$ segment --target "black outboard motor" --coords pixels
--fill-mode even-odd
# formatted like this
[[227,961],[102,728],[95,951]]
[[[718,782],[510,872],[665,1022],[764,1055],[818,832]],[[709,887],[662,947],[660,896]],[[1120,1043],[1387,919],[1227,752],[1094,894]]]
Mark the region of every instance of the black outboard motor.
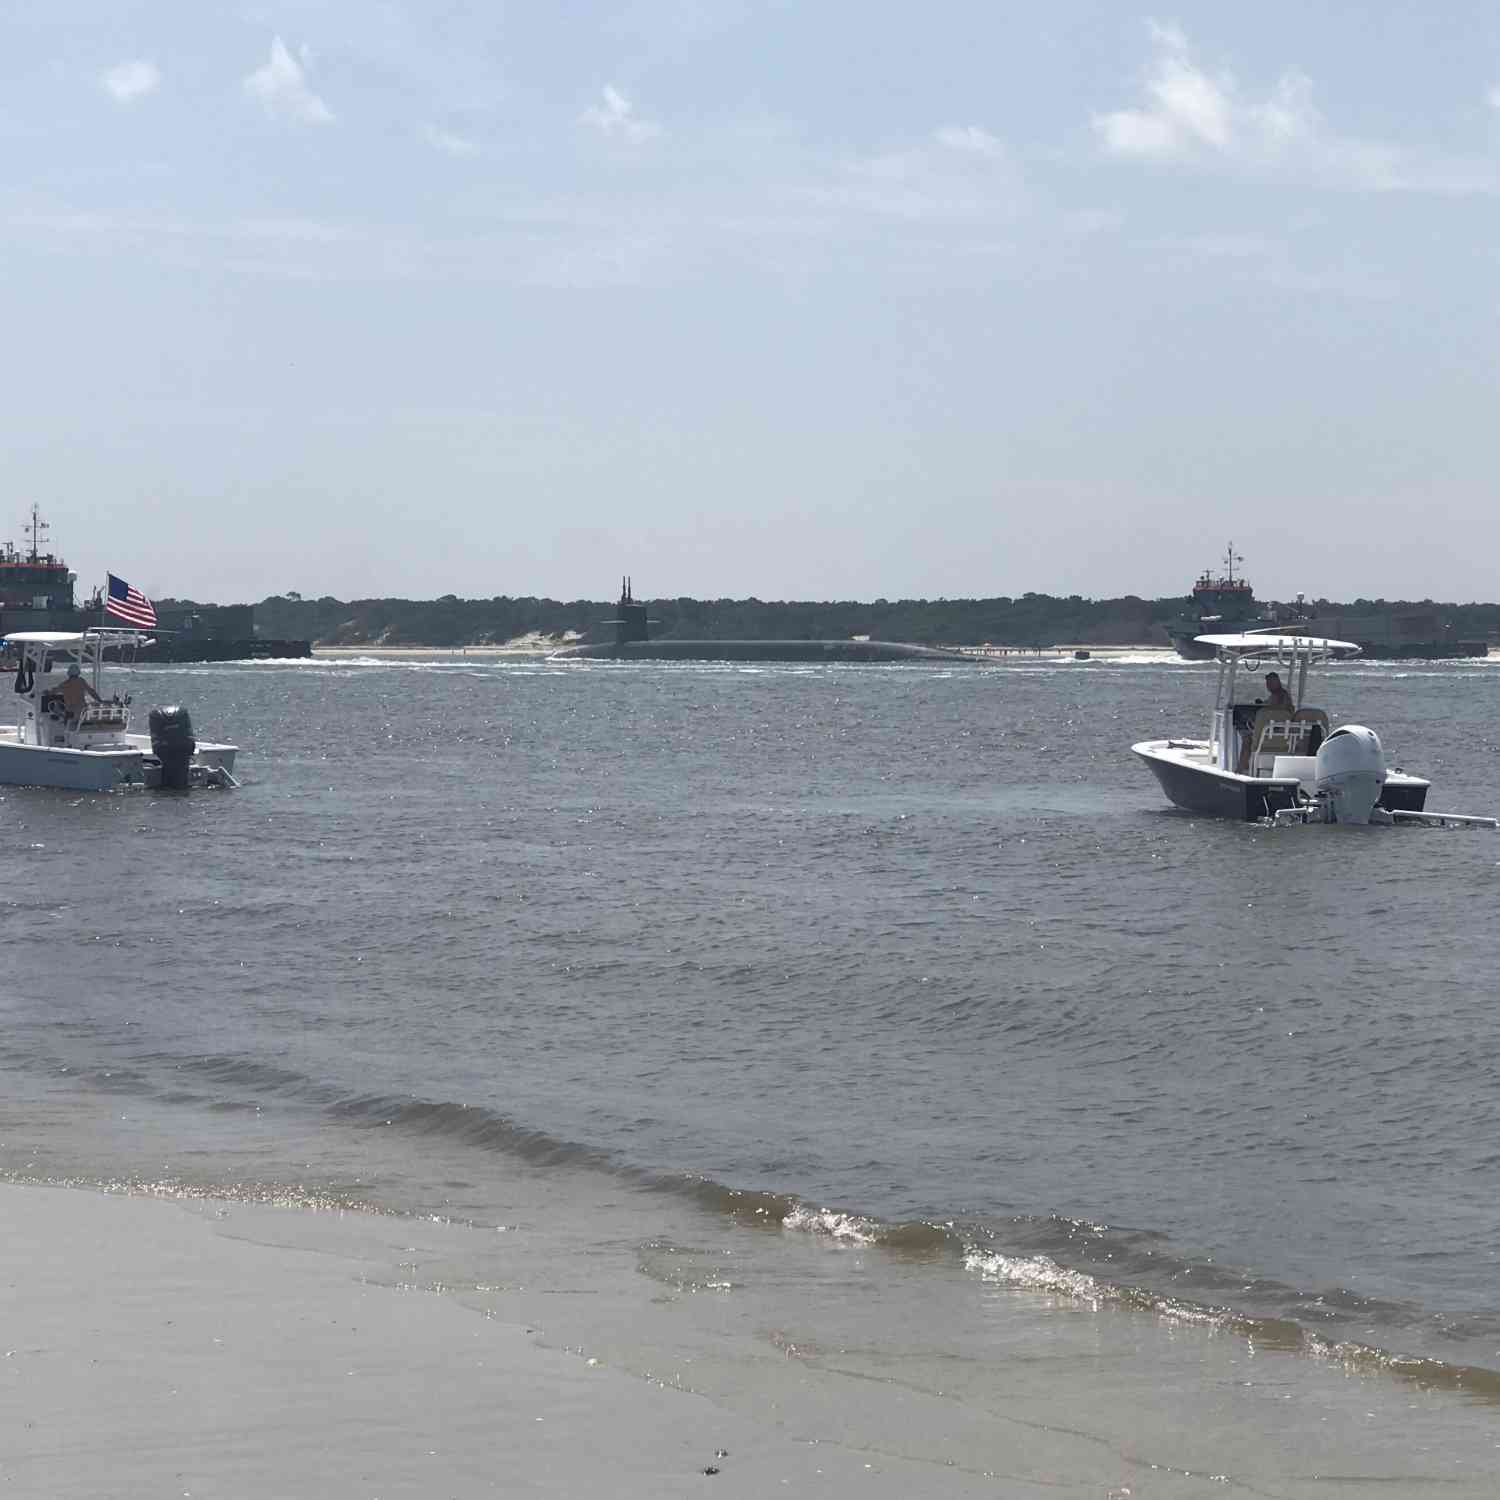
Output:
[[189,785],[189,766],[197,747],[188,710],[180,706],[152,707],[148,719],[153,753],[161,763],[161,787],[172,789],[186,789]]

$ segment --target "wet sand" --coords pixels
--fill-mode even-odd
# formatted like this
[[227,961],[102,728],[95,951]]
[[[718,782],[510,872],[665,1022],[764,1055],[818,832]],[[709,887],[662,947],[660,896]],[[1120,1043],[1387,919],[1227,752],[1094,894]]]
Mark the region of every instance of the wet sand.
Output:
[[[377,1280],[379,1264],[318,1242],[317,1222],[365,1215],[282,1211],[240,1202],[178,1202],[55,1187],[0,1185],[0,1311],[0,1494],[21,1497],[306,1497],[392,1500],[396,1497],[766,1495],[955,1496],[996,1491],[971,1475],[869,1453],[801,1434],[797,1422],[757,1421],[668,1384],[619,1373],[580,1353],[542,1347],[531,1328],[478,1313],[440,1292]],[[1106,1494],[1092,1478],[1079,1487],[1023,1483],[1002,1494]],[[365,1226],[377,1239],[406,1231],[394,1218]],[[299,1227],[308,1232],[303,1246],[284,1243]]]
[[[1235,1491],[1286,1497],[1493,1494],[1491,1415],[1458,1399],[1256,1352],[1242,1342],[1003,1287],[985,1313],[994,1362],[956,1360],[936,1301],[930,1327],[888,1350],[856,1303],[813,1316],[823,1332],[779,1334],[752,1303],[753,1341],[734,1327],[736,1299],[666,1298],[635,1272],[622,1282],[610,1269],[616,1237],[586,1247],[548,1234],[529,1248],[503,1231],[400,1216],[0,1184],[0,1494],[49,1500],[301,1496],[330,1500],[461,1500],[481,1496],[657,1496],[1066,1497],[1070,1500],[1197,1500]],[[686,1317],[662,1362],[629,1369],[643,1323]],[[479,1244],[507,1282],[465,1283],[456,1270]]]

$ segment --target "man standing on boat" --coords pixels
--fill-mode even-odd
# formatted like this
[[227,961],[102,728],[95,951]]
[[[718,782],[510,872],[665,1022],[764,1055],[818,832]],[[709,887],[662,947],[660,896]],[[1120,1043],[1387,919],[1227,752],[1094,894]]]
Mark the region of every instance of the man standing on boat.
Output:
[[1259,728],[1272,709],[1285,714],[1295,714],[1296,706],[1277,672],[1271,671],[1264,678],[1268,699],[1263,703],[1257,700],[1257,714],[1253,722],[1247,723],[1240,734],[1239,752],[1236,763],[1236,772],[1242,775],[1248,774],[1253,743]]
[[1277,672],[1272,671],[1265,677],[1265,684],[1268,695],[1268,706],[1294,712],[1296,707],[1288,691],[1282,682]]
[[57,690],[62,699],[68,720],[75,723],[81,718],[88,697],[101,704],[103,699],[82,676],[79,664],[73,663],[68,667],[66,678]]

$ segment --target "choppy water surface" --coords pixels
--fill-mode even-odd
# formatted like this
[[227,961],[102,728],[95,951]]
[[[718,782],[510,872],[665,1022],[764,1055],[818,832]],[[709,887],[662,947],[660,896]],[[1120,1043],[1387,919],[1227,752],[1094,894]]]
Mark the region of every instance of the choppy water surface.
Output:
[[[996,1282],[1197,1317],[1276,1343],[1421,1357],[1423,1379],[1499,1392],[1500,1019],[1496,1008],[1500,837],[1471,831],[1255,829],[1172,812],[1128,744],[1165,733],[1204,733],[1213,669],[1183,664],[1017,663],[988,669],[627,666],[469,660],[221,666],[136,673],[136,702],[185,701],[202,731],[238,739],[246,785],[235,794],[104,796],[5,788],[0,825],[10,982],[0,1006],[0,1166],[17,1175],[305,1182],[391,1207],[502,1222],[515,1172],[555,1185],[571,1173],[682,1201],[685,1212],[766,1220],[936,1258],[979,1296]],[[1500,813],[1500,672],[1481,664],[1370,664],[1332,668],[1319,695],[1335,719],[1375,726],[1393,762],[1431,776],[1433,808]]]

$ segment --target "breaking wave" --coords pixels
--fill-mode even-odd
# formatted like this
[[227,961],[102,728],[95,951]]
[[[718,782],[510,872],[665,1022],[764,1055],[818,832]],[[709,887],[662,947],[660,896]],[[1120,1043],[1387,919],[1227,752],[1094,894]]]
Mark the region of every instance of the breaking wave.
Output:
[[[353,1130],[390,1130],[508,1156],[540,1169],[598,1171],[640,1190],[689,1201],[704,1211],[762,1231],[813,1236],[830,1243],[959,1267],[981,1281],[1100,1308],[1115,1307],[1176,1324],[1232,1334],[1262,1348],[1338,1363],[1354,1371],[1377,1372],[1432,1389],[1462,1392],[1500,1404],[1500,1370],[1409,1353],[1371,1341],[1367,1334],[1377,1326],[1398,1344],[1403,1333],[1424,1344],[1486,1331],[1409,1304],[1369,1297],[1341,1289],[1304,1290],[1216,1263],[1179,1256],[1159,1231],[1109,1225],[1059,1215],[889,1222],[854,1210],[812,1203],[794,1193],[731,1186],[700,1175],[631,1166],[609,1151],[533,1129],[490,1108],[381,1092],[355,1093],[288,1068],[233,1055],[184,1056],[152,1052],[123,1066],[75,1071],[73,1083],[103,1096],[152,1096],[162,1103],[221,1112],[276,1103],[311,1111],[327,1125]],[[101,1181],[95,1187],[194,1196],[244,1197],[290,1205],[393,1208],[364,1201],[359,1192],[271,1183],[201,1184]],[[57,1059],[22,1056],[7,1047],[6,1063],[55,1067]],[[417,1205],[397,1205],[397,1212],[428,1212]]]

